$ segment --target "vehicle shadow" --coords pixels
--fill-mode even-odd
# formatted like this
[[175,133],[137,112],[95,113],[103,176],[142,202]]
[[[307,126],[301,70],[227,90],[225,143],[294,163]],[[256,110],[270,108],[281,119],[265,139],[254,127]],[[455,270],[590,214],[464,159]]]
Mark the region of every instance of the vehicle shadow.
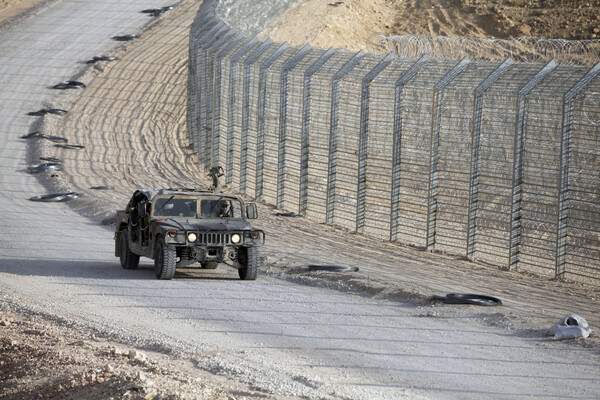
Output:
[[[113,261],[84,261],[72,260],[38,259],[32,260],[22,259],[0,258],[0,274],[33,277],[48,277],[81,278],[116,280],[122,279],[133,280],[149,280],[156,279],[153,262],[149,260],[141,261],[137,270],[126,270],[121,267],[117,258]],[[236,270],[224,265],[214,270],[209,270],[198,268],[178,268],[173,279],[200,280],[239,280]]]

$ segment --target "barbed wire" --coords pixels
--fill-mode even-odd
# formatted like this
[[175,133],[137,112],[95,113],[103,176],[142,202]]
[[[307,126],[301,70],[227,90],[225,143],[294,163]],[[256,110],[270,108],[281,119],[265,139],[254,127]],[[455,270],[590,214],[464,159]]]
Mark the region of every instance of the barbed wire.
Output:
[[583,40],[545,39],[524,36],[512,39],[497,39],[485,38],[414,35],[386,36],[380,33],[375,33],[367,40],[367,47],[370,52],[377,53],[384,53],[393,52],[403,58],[416,58],[426,54],[434,58],[451,59],[460,59],[466,56],[473,60],[492,61],[502,61],[509,58],[516,62],[529,63],[547,62],[553,59],[560,64],[577,65],[594,65],[600,61],[600,40]]

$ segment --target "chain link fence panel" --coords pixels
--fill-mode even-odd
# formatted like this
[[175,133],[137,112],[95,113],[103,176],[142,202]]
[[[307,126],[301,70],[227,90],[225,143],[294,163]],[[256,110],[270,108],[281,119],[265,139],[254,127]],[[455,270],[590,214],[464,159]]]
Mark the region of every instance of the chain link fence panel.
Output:
[[[600,275],[600,66],[567,65],[554,53],[543,63],[521,62],[501,51],[492,62],[454,52],[445,59],[432,50],[432,54],[410,53],[399,59],[396,53],[381,54],[353,53],[340,49],[297,48],[252,37],[292,2],[205,0],[191,29],[188,92],[188,138],[204,167],[226,166],[225,182],[231,187],[282,209],[370,236],[461,256],[510,269],[520,269],[541,275],[599,284]],[[516,46],[527,50],[532,45],[521,39]]]

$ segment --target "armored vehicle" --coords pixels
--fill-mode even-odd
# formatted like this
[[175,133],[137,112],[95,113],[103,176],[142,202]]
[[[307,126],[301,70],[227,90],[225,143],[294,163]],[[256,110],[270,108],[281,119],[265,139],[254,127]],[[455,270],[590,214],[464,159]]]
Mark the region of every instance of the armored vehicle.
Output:
[[237,269],[242,280],[255,280],[259,269],[259,247],[264,244],[265,236],[262,230],[254,229],[247,220],[257,218],[257,204],[245,204],[242,198],[210,190],[178,189],[136,190],[125,209],[117,212],[115,240],[115,256],[119,257],[122,267],[126,269],[137,269],[141,256],[153,259],[155,272],[158,279],[173,279],[176,268],[199,263],[199,267],[206,269],[215,269],[219,263],[224,263]]

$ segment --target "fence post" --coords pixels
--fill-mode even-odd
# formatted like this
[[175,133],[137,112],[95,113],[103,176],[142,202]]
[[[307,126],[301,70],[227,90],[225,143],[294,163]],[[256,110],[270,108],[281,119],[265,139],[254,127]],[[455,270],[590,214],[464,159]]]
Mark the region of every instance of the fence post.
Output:
[[206,114],[205,119],[206,123],[205,150],[205,169],[209,170],[213,163],[212,159],[213,151],[212,146],[214,142],[213,137],[215,102],[214,103],[215,88],[218,84],[220,87],[220,76],[216,76],[215,71],[215,61],[212,56],[236,33],[232,29],[224,30],[223,35],[219,35],[216,41],[205,50],[206,63],[205,74],[207,78],[206,107],[205,108]]
[[[196,19],[190,32],[189,45],[188,79],[187,90],[188,88],[187,117],[187,138],[190,144],[197,145],[196,139],[198,135],[199,101],[199,94],[198,90],[199,82],[199,73],[197,65],[197,57],[193,55],[199,54],[203,44],[202,40],[203,36],[217,24],[217,21],[208,14],[197,20],[203,25],[201,29],[193,30],[196,25]],[[198,151],[197,147],[193,150]]]
[[432,126],[430,158],[430,167],[428,203],[427,234],[427,241],[426,250],[433,250],[435,246],[435,241],[437,217],[437,191],[438,179],[437,172],[438,158],[439,136],[441,124],[441,105],[443,101],[443,92],[446,86],[454,79],[470,64],[471,60],[465,57],[448,72],[434,87],[434,94],[432,111]]
[[519,91],[517,107],[516,125],[514,145],[514,156],[512,200],[511,213],[511,221],[509,251],[509,269],[517,269],[521,232],[521,213],[522,191],[523,163],[524,132],[526,105],[527,96],[556,68],[557,64],[554,60],[551,60]]
[[242,57],[256,45],[259,41],[258,37],[254,37],[244,45],[241,49],[237,51],[231,59],[230,66],[229,99],[228,120],[227,125],[228,127],[227,138],[226,169],[225,167],[226,179],[226,184],[231,184],[233,181],[233,170],[234,140],[235,130],[234,125],[237,76],[237,64]]
[[311,89],[311,78],[335,53],[338,49],[330,48],[325,52],[304,72],[303,103],[302,113],[301,144],[300,178],[299,197],[299,213],[305,215],[307,210],[308,196],[308,179],[309,157],[310,147],[309,134],[310,105]]
[[249,126],[249,108],[250,72],[250,67],[273,43],[272,39],[268,39],[259,45],[248,57],[244,62],[243,81],[242,106],[242,128],[241,137],[240,160],[240,184],[239,188],[240,192],[244,193],[246,189],[246,178],[247,148],[247,138]]
[[[278,147],[278,164],[277,187],[277,208],[284,208],[285,184],[286,156],[287,103],[288,83],[289,71],[295,67],[313,48],[307,43],[303,48],[283,65],[281,73],[280,100],[279,130]],[[260,171],[260,192],[262,196],[263,173],[262,168]],[[263,137],[261,158],[262,163],[264,156],[264,135]],[[257,192],[259,185],[259,180],[257,175]],[[258,176],[258,167],[257,174]]]
[[399,212],[400,183],[402,140],[402,124],[404,85],[410,81],[417,73],[422,68],[426,65],[430,58],[426,53],[418,60],[396,81],[395,86],[394,111],[393,140],[391,201],[390,214],[390,241],[396,241],[398,238]]
[[332,81],[332,95],[331,104],[330,127],[329,150],[328,171],[327,194],[326,219],[326,224],[333,224],[335,205],[336,172],[337,164],[337,147],[339,104],[339,90],[340,80],[348,74],[360,61],[366,54],[361,50],[352,57],[347,63],[342,66],[338,72],[334,74]]
[[205,44],[198,53],[198,71],[201,77],[200,82],[199,102],[198,131],[199,129],[198,143],[193,147],[198,150],[200,164],[204,164],[206,169],[208,139],[210,128],[207,118],[209,112],[208,109],[210,106],[210,97],[212,91],[209,87],[209,82],[210,78],[207,66],[208,62],[208,49],[228,28],[225,24],[219,23],[204,36]]
[[[255,196],[257,199],[262,197],[264,162],[264,134],[266,98],[266,77],[267,71],[284,52],[291,47],[287,42],[282,44],[281,44],[279,48],[264,61],[260,67],[259,84],[257,133],[256,164],[256,169],[255,174],[256,179],[255,186]],[[245,182],[246,171],[244,171],[244,180]]]
[[469,201],[468,221],[467,244],[467,252],[466,256],[470,258],[474,257],[477,237],[477,219],[479,178],[480,168],[480,150],[481,128],[483,113],[483,94],[514,64],[511,59],[507,59],[482,82],[476,87],[475,94],[472,139],[471,169],[470,174]]
[[223,58],[243,39],[243,35],[239,33],[216,55],[215,79],[213,101],[213,107],[212,130],[213,134],[212,147],[212,159],[211,166],[220,166],[220,161],[219,157],[220,149],[220,128],[221,124],[219,122],[221,111],[221,89],[222,85],[221,80]]
[[571,149],[572,127],[572,117],[573,103],[576,96],[595,78],[600,74],[600,63],[598,63],[589,71],[572,87],[565,93],[563,103],[563,115],[561,145],[560,184],[559,193],[557,241],[555,273],[555,278],[562,279],[565,277],[566,267],[566,246],[567,228],[569,205],[569,168]]
[[396,57],[394,53],[389,53],[370,71],[364,77],[361,84],[361,107],[360,124],[359,143],[358,166],[357,177],[358,175],[357,190],[356,232],[360,233],[364,233],[364,225],[366,202],[366,174],[367,158],[369,109],[370,91],[370,84]]

